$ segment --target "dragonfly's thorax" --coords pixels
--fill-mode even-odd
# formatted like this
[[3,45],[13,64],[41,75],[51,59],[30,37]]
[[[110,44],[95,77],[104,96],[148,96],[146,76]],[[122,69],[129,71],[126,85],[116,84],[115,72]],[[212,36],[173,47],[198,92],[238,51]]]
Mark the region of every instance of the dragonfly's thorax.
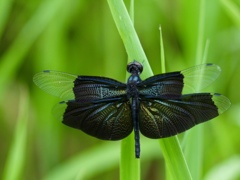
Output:
[[127,70],[130,74],[131,72],[131,75],[128,80],[127,85],[127,97],[130,98],[138,98],[139,93],[137,88],[137,84],[141,82],[140,76],[139,76],[141,73],[143,69],[143,66],[139,63],[136,61],[132,61],[134,62],[129,63],[127,67]]
[[137,98],[139,94],[137,86],[137,84],[141,82],[141,80],[138,74],[132,74],[129,78],[127,84],[127,97],[130,98]]

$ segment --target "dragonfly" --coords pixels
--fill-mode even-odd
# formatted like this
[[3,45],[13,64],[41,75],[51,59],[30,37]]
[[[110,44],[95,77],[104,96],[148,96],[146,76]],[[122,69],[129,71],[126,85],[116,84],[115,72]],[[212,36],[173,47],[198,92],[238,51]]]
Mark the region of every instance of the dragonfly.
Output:
[[[63,99],[57,106],[56,110],[62,109],[63,113],[60,115],[64,124],[73,128],[79,129],[91,136],[104,140],[120,140],[126,138],[130,133],[134,132],[135,148],[135,157],[140,159],[140,133],[148,138],[157,139],[170,137],[186,131],[196,125],[214,118],[226,111],[230,106],[230,100],[226,97],[218,93],[195,93],[198,91],[210,85],[219,75],[221,71],[220,67],[214,64],[203,64],[194,66],[182,71],[171,72],[155,75],[141,81],[140,75],[143,70],[143,65],[137,61],[133,61],[127,65],[127,71],[131,74],[126,84],[107,77],[93,76],[82,76],[49,70],[42,71],[34,76],[33,80],[36,85],[48,93]],[[186,92],[196,92],[194,93],[189,93],[183,94]]]

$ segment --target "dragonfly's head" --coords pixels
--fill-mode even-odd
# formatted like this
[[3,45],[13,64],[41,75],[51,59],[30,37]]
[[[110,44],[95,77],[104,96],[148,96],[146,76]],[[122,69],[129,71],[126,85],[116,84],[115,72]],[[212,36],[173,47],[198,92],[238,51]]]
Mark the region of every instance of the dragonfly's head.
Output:
[[142,70],[143,72],[143,68],[142,64],[141,64],[138,62],[134,60],[133,62],[132,62],[127,65],[127,71],[132,74],[141,74]]

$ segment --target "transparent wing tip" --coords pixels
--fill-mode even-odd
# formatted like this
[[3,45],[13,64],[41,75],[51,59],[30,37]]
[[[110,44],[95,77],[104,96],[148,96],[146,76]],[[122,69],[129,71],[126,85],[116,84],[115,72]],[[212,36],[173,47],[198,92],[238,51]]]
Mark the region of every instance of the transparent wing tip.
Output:
[[182,71],[181,72],[184,76],[184,87],[183,91],[184,93],[188,93],[201,90],[202,89],[208,86],[214,81],[218,78],[221,72],[221,68],[217,65],[215,64],[210,63],[206,64],[203,64],[195,66],[192,67]]
[[39,88],[52,95],[59,97],[63,99],[72,99],[74,98],[74,94],[72,90],[72,89],[74,86],[74,81],[77,77],[78,76],[62,72],[48,70],[44,70],[44,71],[38,73],[33,76],[33,81]]
[[61,121],[63,120],[63,116],[65,111],[67,107],[67,101],[62,101],[60,102],[53,107],[52,112],[52,113],[55,118],[56,119]]
[[45,70],[43,71],[38,73],[33,76],[33,81],[38,87],[43,88],[44,88],[44,84],[46,80],[47,75],[46,77],[46,75],[52,71],[49,70]]
[[215,94],[211,94],[213,95],[212,99],[214,102],[214,103],[218,108],[218,113],[221,114],[227,110],[228,110],[231,105],[231,103],[229,99],[223,95],[222,95],[218,93],[213,93]]

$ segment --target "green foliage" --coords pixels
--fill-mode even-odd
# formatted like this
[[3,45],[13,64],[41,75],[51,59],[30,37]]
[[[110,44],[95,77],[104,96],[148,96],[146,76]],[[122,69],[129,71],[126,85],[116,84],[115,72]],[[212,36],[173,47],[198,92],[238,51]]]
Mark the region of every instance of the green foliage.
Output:
[[[49,69],[68,72],[73,74],[107,76],[124,82],[126,78],[126,63],[135,59],[144,63],[143,79],[151,74],[150,65],[154,74],[160,73],[162,68],[160,57],[165,58],[166,71],[181,70],[204,61],[218,64],[222,69],[222,75],[205,91],[224,93],[232,102],[232,107],[225,113],[211,121],[197,126],[185,133],[178,136],[183,152],[176,150],[180,147],[177,140],[159,140],[164,144],[168,143],[171,148],[159,147],[158,141],[141,137],[141,161],[132,160],[128,168],[136,168],[136,174],[132,173],[143,179],[174,179],[173,170],[169,165],[178,166],[180,172],[188,166],[193,179],[219,179],[219,174],[226,173],[220,177],[227,179],[239,179],[239,114],[240,98],[239,94],[240,46],[239,22],[240,6],[239,1],[191,1],[187,0],[169,1],[151,1],[139,0],[134,3],[134,25],[136,34],[126,26],[120,34],[112,9],[119,10],[113,3],[123,3],[119,0],[97,1],[78,1],[48,0],[40,1],[2,0],[0,6],[0,117],[0,143],[1,149],[0,158],[2,171],[0,175],[3,179],[94,179],[119,179],[119,166],[122,174],[128,176],[124,163],[128,161],[127,153],[134,156],[134,148],[125,149],[123,143],[132,144],[133,137],[126,138],[122,143],[103,141],[88,136],[81,132],[62,125],[51,113],[53,106],[60,100],[43,92],[34,85],[32,81],[33,75],[42,70]],[[162,39],[164,40],[164,57],[159,47]],[[163,33],[163,39],[159,38],[159,24]],[[125,1],[126,7],[130,9],[130,1]],[[184,162],[183,154],[187,158]],[[165,174],[165,161],[167,169]],[[169,158],[165,153],[170,153]],[[137,38],[141,40],[136,43]],[[130,38],[134,36],[135,40]]]

